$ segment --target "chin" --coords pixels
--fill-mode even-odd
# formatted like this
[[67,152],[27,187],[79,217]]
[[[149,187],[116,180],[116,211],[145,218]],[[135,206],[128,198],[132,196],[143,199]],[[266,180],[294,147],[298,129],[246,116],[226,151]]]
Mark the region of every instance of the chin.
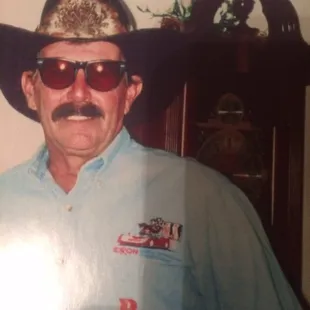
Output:
[[99,153],[95,146],[88,146],[90,147],[83,146],[85,147],[79,146],[71,145],[65,147],[67,155],[71,156],[86,157],[92,158],[98,155],[97,153]]
[[95,141],[95,139],[90,137],[80,137],[82,136],[76,137],[77,136],[64,140],[66,141],[60,141],[60,145],[61,144],[63,149],[68,153],[91,153],[98,149],[98,141]]
[[80,133],[76,134],[71,134],[66,137],[66,139],[62,139],[62,145],[66,146],[69,148],[73,148],[82,150],[85,149],[91,149],[98,145],[98,141],[97,136],[93,133],[85,134],[87,133]]

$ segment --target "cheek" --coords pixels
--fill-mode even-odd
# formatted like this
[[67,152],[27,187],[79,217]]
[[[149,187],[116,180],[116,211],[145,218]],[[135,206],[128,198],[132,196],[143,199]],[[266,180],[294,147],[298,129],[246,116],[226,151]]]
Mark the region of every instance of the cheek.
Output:
[[113,91],[115,92],[110,92],[105,95],[103,99],[103,95],[100,100],[101,104],[100,103],[101,108],[107,116],[111,116],[121,114],[125,113],[124,112],[126,99],[126,94],[123,90],[122,92],[118,91]]
[[36,101],[37,105],[37,109],[40,115],[46,117],[52,113],[52,112],[58,105],[59,99],[58,101],[56,97],[55,99],[55,94],[52,93],[47,90],[42,90],[41,88],[41,90],[37,92]]

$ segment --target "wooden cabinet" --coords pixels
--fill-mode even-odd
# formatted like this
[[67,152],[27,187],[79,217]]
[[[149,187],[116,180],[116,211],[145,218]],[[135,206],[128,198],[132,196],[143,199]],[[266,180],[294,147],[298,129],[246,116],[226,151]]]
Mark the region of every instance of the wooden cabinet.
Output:
[[[195,157],[203,150],[207,154],[214,151],[214,156],[200,156],[198,160],[206,160],[207,164],[227,175],[231,180],[245,192],[253,203],[265,227],[277,256],[287,276],[294,287],[299,290],[301,284],[302,196],[303,164],[304,120],[305,86],[302,80],[297,77],[289,77],[271,73],[230,73],[214,74],[210,72],[204,76],[201,76],[188,84],[187,96],[190,107],[195,110],[188,114],[192,117],[187,119],[186,154]],[[244,104],[244,120],[224,123],[215,111],[227,94],[234,95]],[[225,115],[234,111],[221,110]],[[205,149],[201,148],[205,143]]]
[[237,43],[223,44],[219,41],[195,46],[192,52],[192,68],[183,91],[170,107],[151,123],[130,129],[137,140],[148,146],[164,149],[185,156],[195,157],[225,174],[250,197],[263,223],[277,257],[289,281],[298,295],[301,291],[302,215],[302,202],[304,131],[305,90],[306,85],[305,76],[299,61],[284,59],[285,55],[277,56],[279,46],[263,50],[249,45],[247,65],[240,68],[238,60],[239,47]]

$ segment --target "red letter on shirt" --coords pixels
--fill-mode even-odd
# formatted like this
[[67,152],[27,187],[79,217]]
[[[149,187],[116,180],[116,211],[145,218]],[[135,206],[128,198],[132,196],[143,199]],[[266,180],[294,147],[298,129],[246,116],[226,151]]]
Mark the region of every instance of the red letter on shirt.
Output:
[[120,310],[137,310],[137,303],[132,299],[126,299],[122,298],[121,300],[120,298]]

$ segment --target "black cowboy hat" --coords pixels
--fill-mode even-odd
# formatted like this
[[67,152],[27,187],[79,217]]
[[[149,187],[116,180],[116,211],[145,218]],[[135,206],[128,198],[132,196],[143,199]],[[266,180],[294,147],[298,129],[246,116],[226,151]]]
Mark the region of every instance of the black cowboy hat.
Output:
[[[172,102],[173,98],[181,89],[185,80],[187,40],[186,35],[174,30],[156,28],[136,30],[134,20],[128,9],[121,0],[47,0],[42,12],[40,24],[35,31],[31,31],[5,24],[0,24],[0,87],[4,96],[12,107],[30,119],[38,121],[38,117],[36,112],[28,108],[21,86],[21,78],[22,72],[36,69],[36,58],[39,51],[47,45],[60,41],[81,40],[86,41],[107,41],[118,45],[125,57],[130,74],[137,74],[141,76],[144,82],[144,87],[142,93],[137,99],[125,120],[128,124],[151,118],[158,111],[163,110]],[[72,18],[73,14],[77,19]]]

